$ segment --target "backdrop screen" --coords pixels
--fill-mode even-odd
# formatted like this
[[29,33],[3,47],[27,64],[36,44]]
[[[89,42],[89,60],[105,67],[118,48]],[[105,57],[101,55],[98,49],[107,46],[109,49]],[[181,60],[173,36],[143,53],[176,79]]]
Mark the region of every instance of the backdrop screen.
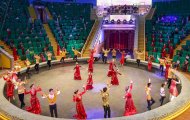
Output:
[[104,6],[119,5],[126,5],[124,4],[129,5],[134,5],[132,4],[139,5],[152,5],[152,0],[97,0],[97,6]]

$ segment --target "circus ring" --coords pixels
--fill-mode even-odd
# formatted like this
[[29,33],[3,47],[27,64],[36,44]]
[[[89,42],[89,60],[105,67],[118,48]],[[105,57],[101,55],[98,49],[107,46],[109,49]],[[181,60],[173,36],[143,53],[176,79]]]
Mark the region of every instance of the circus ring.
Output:
[[[190,97],[190,95],[188,94],[190,90],[190,84],[189,80],[180,73],[177,71],[174,72],[174,73],[181,82],[182,88],[181,87],[181,92],[178,97],[171,102],[168,103],[160,107],[154,109],[150,111],[148,111],[131,116],[127,117],[120,117],[110,118],[113,119],[132,119],[136,120],[157,119],[170,119],[174,118],[181,113],[188,107],[189,107]],[[5,84],[4,80],[1,79],[0,82],[0,91],[1,89],[0,96],[0,111],[5,119],[13,119],[36,120],[45,120],[60,119],[66,119],[64,118],[53,118],[45,116],[40,115],[36,115],[23,110],[19,108],[7,101],[7,100],[4,96],[4,88]],[[129,60],[128,59],[127,64],[134,64],[135,62],[135,60]],[[158,69],[159,67],[159,65],[157,64],[153,64],[154,69]],[[46,66],[46,63],[42,63],[41,62],[40,67],[42,67]],[[147,62],[143,61],[142,60],[142,65],[147,65]],[[85,61],[88,59],[86,58],[82,58],[84,59],[80,59],[80,61]],[[55,64],[59,63],[59,61],[54,61],[51,63]],[[25,72],[26,68],[24,68],[23,67],[22,72]],[[71,62],[73,60],[67,60],[67,62]],[[124,110],[124,106],[120,106],[122,110],[123,108]],[[146,102],[145,101],[144,106],[146,106]],[[83,81],[86,81],[86,79],[83,79]],[[133,97],[135,93],[133,91]],[[144,93],[144,89],[140,91],[143,91]],[[83,99],[86,97],[85,95]],[[64,103],[64,99],[63,97],[63,101]],[[72,102],[72,101],[73,100],[69,101]]]

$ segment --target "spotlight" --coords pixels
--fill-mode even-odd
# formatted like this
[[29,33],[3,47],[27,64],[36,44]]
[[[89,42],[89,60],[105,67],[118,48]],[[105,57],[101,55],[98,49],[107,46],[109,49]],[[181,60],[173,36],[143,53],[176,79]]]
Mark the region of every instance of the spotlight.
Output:
[[121,22],[119,18],[117,21],[117,24],[120,24]]
[[110,22],[107,20],[105,20],[105,23],[108,24]]
[[131,25],[133,22],[133,20],[131,18],[129,22]]
[[127,24],[127,20],[125,18],[123,21],[124,24]]
[[114,19],[112,19],[111,22],[113,25],[115,23]]

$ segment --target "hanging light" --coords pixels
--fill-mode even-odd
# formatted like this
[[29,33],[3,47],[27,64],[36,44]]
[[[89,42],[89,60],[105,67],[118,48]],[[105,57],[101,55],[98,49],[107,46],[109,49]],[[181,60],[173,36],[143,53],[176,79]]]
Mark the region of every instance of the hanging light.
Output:
[[123,21],[123,24],[127,24],[127,20],[125,18]]
[[117,24],[120,24],[121,22],[121,20],[119,18],[117,21]]
[[105,23],[108,24],[110,22],[107,20],[105,20]]
[[115,23],[114,19],[112,19],[111,22],[113,25]]

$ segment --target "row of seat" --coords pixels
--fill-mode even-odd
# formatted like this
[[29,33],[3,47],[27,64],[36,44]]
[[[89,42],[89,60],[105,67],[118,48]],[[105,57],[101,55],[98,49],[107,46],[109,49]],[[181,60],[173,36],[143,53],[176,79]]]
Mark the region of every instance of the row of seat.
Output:
[[27,56],[32,56],[32,54],[26,56],[26,52],[27,50],[31,52],[28,53],[40,54],[44,52],[46,50],[50,50],[53,54],[53,49],[48,38],[45,30],[41,21],[37,19],[33,22],[31,18],[30,17],[28,9],[29,3],[28,5],[28,0],[11,0],[9,9],[8,10],[6,19],[5,23],[3,27],[3,33],[0,37],[9,45],[12,47],[10,48],[16,48],[17,50],[17,55],[14,51],[14,57],[19,56],[21,60],[25,60],[27,58],[32,62],[34,61],[33,57],[29,57]]
[[73,4],[57,3],[47,3],[47,6],[53,16],[54,19],[53,20],[49,20],[48,23],[55,37],[57,42],[61,48],[66,48],[70,55],[73,56],[72,47],[80,51],[82,48],[89,34],[94,23],[94,20],[90,20],[90,11],[92,7],[92,5],[90,4],[79,4],[71,3]]
[[[190,23],[186,23],[181,21],[185,18],[181,16],[170,17],[166,16],[158,16],[160,17],[156,17],[152,20],[146,21],[146,50],[147,52],[151,52],[155,51],[161,53],[162,53],[163,48],[165,48],[166,53],[169,53],[171,47],[174,49],[180,42],[189,32],[190,28]],[[158,61],[157,59],[156,61]]]

